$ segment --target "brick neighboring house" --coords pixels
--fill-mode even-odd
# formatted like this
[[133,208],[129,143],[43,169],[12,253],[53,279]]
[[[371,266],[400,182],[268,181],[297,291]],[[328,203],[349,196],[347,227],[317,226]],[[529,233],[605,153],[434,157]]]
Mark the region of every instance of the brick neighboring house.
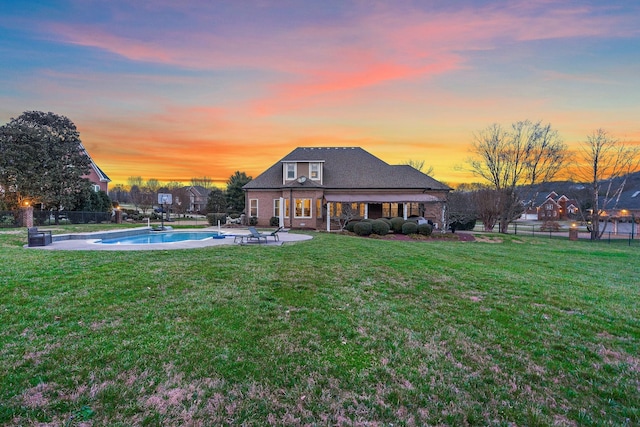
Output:
[[546,198],[544,202],[538,207],[538,220],[545,221],[557,221],[570,219],[575,217],[579,212],[578,203],[575,199],[570,199],[564,195],[560,196],[556,193],[552,191]]
[[332,229],[332,220],[337,219],[347,207],[361,217],[366,218],[422,216],[433,221],[436,226],[442,228],[445,221],[445,207],[448,193],[451,188],[408,165],[390,165],[359,147],[298,147],[244,186],[246,206],[245,213],[248,217],[256,217],[258,226],[269,226],[272,217],[278,218],[281,225],[290,228]]
[[188,207],[187,212],[193,213],[197,213],[205,210],[209,195],[210,191],[204,187],[200,186],[190,186],[184,188],[189,198],[189,203]]
[[94,192],[103,191],[108,194],[108,184],[111,180],[95,163],[91,158],[90,173],[84,177],[90,180],[93,184]]
[[93,188],[95,192],[102,191],[108,194],[108,184],[111,180],[97,165],[88,152],[84,146],[80,142],[80,148],[89,159],[90,161],[90,169],[89,174],[82,176],[87,179],[93,183]]

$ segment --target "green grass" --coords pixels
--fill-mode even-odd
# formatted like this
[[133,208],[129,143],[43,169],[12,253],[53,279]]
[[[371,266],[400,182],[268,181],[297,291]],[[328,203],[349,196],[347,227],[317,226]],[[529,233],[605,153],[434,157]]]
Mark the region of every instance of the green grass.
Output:
[[316,233],[311,241],[279,247],[221,246],[191,250],[142,252],[67,252],[24,249],[26,231],[0,234],[0,423],[4,425],[404,425],[564,425],[640,425],[640,306],[638,248],[515,236],[501,237],[502,243],[435,241],[398,242]]

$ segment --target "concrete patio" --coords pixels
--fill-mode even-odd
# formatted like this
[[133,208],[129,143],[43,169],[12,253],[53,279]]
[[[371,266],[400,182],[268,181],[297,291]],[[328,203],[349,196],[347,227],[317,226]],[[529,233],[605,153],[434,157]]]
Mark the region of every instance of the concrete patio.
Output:
[[[245,229],[234,229],[234,231],[223,239],[210,239],[194,241],[187,241],[168,243],[140,244],[106,244],[96,243],[96,240],[104,238],[109,232],[86,233],[63,235],[54,235],[52,244],[46,246],[30,247],[28,249],[47,250],[82,250],[103,251],[158,250],[191,249],[225,245],[239,245],[238,240],[234,236],[248,236],[249,232]],[[266,243],[262,241],[242,239],[242,246],[259,246],[270,247],[299,242],[312,239],[312,235],[292,233],[284,231],[278,233],[279,241],[269,237]],[[199,231],[218,231],[217,226],[196,230]]]

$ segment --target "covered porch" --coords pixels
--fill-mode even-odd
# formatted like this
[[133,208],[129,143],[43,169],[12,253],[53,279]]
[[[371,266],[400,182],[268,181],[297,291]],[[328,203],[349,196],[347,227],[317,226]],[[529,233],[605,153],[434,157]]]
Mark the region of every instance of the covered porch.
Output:
[[326,208],[325,222],[327,231],[331,231],[331,220],[337,220],[343,217],[342,207],[346,204],[352,206],[357,204],[357,216],[366,219],[375,219],[385,217],[403,217],[405,220],[411,216],[423,216],[440,226],[445,223],[444,201],[432,194],[418,193],[332,193],[323,195]]

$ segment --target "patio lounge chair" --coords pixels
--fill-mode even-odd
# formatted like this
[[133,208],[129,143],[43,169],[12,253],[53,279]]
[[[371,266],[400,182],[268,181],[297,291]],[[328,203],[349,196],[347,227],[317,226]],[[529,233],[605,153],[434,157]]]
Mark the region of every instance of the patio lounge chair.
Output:
[[250,234],[246,237],[248,241],[254,240],[258,240],[258,244],[259,242],[260,244],[263,239],[266,244],[267,242],[267,235],[261,233],[257,231],[255,227],[248,227],[248,230]]
[[281,231],[284,227],[278,227],[277,229],[270,233],[266,234],[265,235],[269,237],[273,237],[274,239],[274,241],[279,241],[279,237],[277,233]]
[[40,246],[44,246],[48,245],[52,243],[52,236],[51,231],[40,231],[35,227],[29,227],[28,230],[28,247]]

